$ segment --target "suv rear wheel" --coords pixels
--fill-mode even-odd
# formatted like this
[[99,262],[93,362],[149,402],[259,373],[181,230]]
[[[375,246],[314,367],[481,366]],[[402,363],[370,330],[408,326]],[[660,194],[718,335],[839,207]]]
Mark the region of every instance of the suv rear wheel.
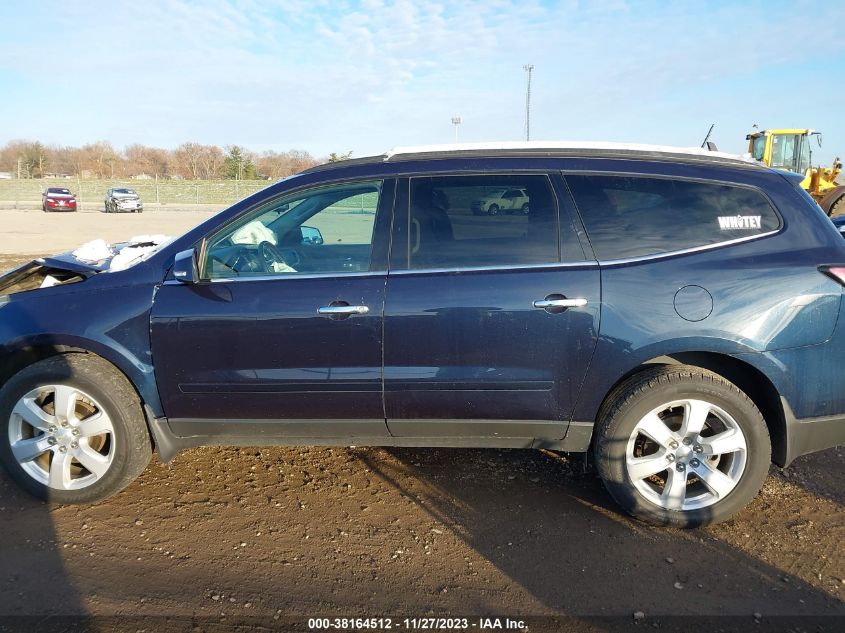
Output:
[[727,520],[756,496],[767,475],[771,457],[771,445],[767,427],[759,410],[746,394],[721,376],[701,368],[686,366],[664,366],[638,374],[621,384],[609,397],[600,415],[595,451],[599,473],[611,495],[629,513],[649,523],[682,527],[694,527]]
[[123,489],[141,473],[149,462],[151,454],[150,438],[138,397],[128,380],[113,366],[99,357],[77,352],[48,358],[31,365],[11,378],[0,390],[0,461],[13,478],[24,488],[37,497],[56,503],[87,503],[103,499]]

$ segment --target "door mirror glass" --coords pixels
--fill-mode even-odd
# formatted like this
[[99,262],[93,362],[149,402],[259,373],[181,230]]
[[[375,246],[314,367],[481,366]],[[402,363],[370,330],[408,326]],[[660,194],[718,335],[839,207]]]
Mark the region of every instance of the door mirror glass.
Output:
[[177,281],[188,284],[196,283],[199,278],[198,271],[196,253],[194,249],[190,249],[177,254],[174,259],[173,276]]
[[304,225],[300,227],[301,239],[300,243],[304,245],[322,245],[324,241],[321,231],[317,228]]

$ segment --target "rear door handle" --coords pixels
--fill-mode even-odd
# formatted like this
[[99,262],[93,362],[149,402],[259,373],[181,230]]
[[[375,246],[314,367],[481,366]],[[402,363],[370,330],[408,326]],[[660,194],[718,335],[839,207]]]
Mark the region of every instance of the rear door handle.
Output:
[[582,307],[588,304],[587,299],[581,298],[567,299],[569,298],[552,299],[546,299],[533,301],[533,307],[538,309],[561,308],[567,308]]
[[352,315],[356,314],[360,315],[369,313],[369,307],[365,305],[330,305],[328,306],[324,306],[317,309],[318,314],[325,315]]

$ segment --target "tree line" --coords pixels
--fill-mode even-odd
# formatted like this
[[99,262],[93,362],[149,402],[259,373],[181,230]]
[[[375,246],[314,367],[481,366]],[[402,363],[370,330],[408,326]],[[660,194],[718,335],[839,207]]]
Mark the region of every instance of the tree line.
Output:
[[148,177],[200,180],[221,179],[276,179],[291,175],[318,164],[349,158],[352,153],[340,154],[333,153],[328,157],[319,160],[304,150],[252,152],[240,146],[230,145],[224,148],[187,141],[173,150],[133,144],[120,151],[104,140],[79,147],[48,145],[35,141],[17,140],[0,147],[0,172],[9,172],[13,178],[41,178],[53,176],[70,176],[86,178],[114,179]]

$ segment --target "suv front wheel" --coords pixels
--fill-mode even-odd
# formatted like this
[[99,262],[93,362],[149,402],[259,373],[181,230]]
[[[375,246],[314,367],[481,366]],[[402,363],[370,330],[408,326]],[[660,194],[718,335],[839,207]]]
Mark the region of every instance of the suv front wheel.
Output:
[[595,456],[599,473],[611,495],[629,513],[649,523],[682,527],[694,527],[726,520],[750,502],[759,491],[767,475],[771,457],[771,445],[767,427],[759,410],[746,394],[724,378],[710,371],[690,366],[663,366],[634,375],[613,391],[600,412],[595,445]]
[[96,356],[79,353],[70,353],[48,358],[30,365],[11,378],[0,390],[0,461],[13,478],[34,496],[56,503],[88,503],[104,499],[125,487],[143,471],[151,458],[151,443],[138,396],[127,379],[108,362]]

